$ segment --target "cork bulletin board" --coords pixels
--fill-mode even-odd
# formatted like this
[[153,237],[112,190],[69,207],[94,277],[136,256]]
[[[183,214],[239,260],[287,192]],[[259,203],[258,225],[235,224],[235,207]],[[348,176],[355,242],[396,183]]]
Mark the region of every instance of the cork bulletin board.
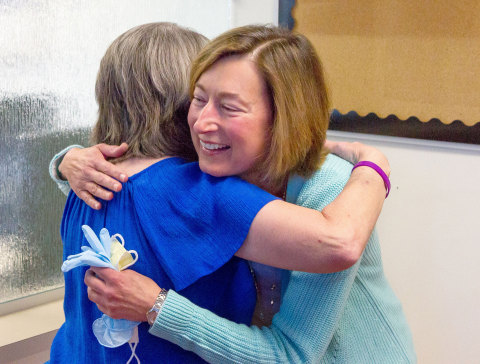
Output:
[[305,35],[312,41],[322,61],[330,88],[333,111],[330,129],[476,144],[480,144],[480,2],[476,0],[458,0],[453,2],[445,0],[402,1],[390,0],[280,0],[279,23]]

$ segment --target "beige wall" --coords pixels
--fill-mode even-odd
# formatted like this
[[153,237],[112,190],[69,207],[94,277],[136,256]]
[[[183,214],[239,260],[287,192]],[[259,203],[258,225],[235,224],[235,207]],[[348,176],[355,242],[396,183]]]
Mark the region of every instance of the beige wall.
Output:
[[382,118],[394,113],[402,120],[414,115],[424,122],[436,117],[448,125],[455,120],[462,120],[467,126],[480,122],[480,76],[480,2],[476,0],[433,0],[411,1],[383,0],[335,0],[297,0],[293,13],[295,20],[295,29],[311,39],[324,63],[331,88],[334,107],[345,113],[353,110],[362,115],[373,112]]

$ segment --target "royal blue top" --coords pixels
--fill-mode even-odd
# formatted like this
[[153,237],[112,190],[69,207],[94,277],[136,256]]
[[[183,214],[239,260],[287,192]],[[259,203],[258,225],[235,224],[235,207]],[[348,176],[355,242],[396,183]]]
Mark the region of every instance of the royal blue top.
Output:
[[[63,258],[80,252],[80,247],[88,244],[82,233],[81,226],[87,223],[97,235],[102,227],[106,227],[111,235],[119,233],[124,237],[126,250],[135,249],[139,257],[132,269],[151,278],[163,288],[174,289],[197,304],[235,322],[249,324],[254,310],[256,295],[254,284],[246,261],[234,256],[246,237],[252,221],[260,209],[276,197],[236,177],[216,178],[202,173],[197,163],[188,163],[178,158],[169,158],[156,163],[130,178],[113,200],[103,202],[101,210],[92,210],[72,192],[68,195],[61,226],[61,234],[64,247]],[[91,327],[94,320],[102,315],[94,303],[88,300],[86,287],[83,281],[86,268],[80,267],[65,273],[65,291],[64,308],[66,321],[57,333],[51,348],[51,363],[126,363],[132,353],[128,343],[114,349],[101,346],[95,338]],[[197,355],[148,333],[149,326],[145,322],[139,325],[139,342],[135,352],[142,363],[187,363],[204,362]]]

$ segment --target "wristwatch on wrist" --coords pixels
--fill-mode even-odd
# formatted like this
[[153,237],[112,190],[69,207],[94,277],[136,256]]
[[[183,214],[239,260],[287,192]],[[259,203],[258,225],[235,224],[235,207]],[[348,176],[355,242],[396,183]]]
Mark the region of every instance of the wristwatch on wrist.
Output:
[[147,320],[150,326],[152,326],[161,310],[165,300],[167,296],[168,291],[162,288],[159,293],[154,304],[150,310],[146,313]]

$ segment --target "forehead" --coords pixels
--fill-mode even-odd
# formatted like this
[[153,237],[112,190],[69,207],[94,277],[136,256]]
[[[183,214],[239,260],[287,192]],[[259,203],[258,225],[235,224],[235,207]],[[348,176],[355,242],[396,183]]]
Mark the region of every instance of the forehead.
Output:
[[221,59],[216,62],[202,74],[198,80],[197,85],[202,88],[209,90],[222,92],[244,94],[251,94],[262,95],[266,90],[266,85],[262,75],[259,71],[257,65],[246,55],[233,55]]

